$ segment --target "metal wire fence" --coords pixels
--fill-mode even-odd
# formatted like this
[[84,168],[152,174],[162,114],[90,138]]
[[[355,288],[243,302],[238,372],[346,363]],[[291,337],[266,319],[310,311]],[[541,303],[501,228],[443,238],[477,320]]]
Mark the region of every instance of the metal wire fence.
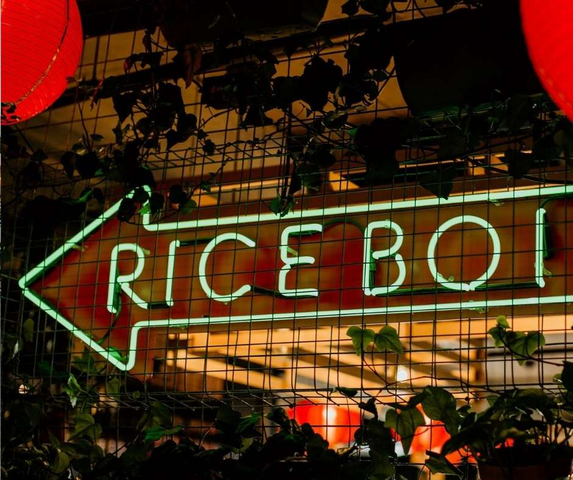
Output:
[[[156,219],[138,215],[130,224],[104,218],[125,192],[113,182],[68,180],[57,158],[75,143],[83,129],[111,141],[117,120],[110,100],[61,106],[28,122],[20,130],[32,146],[46,150],[45,186],[33,193],[55,198],[65,193],[76,197],[86,185],[102,187],[106,206],[91,205],[79,221],[66,222],[48,236],[37,218],[33,221],[12,201],[20,193],[10,177],[20,166],[4,162],[3,248],[7,255],[2,274],[2,331],[22,334],[26,319],[32,319],[33,340],[22,345],[16,374],[33,384],[74,373],[87,381],[103,372],[120,381],[102,385],[98,413],[105,428],[101,447],[114,452],[131,434],[139,411],[155,399],[168,404],[184,428],[182,435],[208,439],[216,407],[226,402],[246,412],[282,405],[302,421],[309,421],[337,447],[348,446],[360,421],[358,402],[372,396],[388,401],[402,400],[427,385],[445,386],[462,402],[481,403],[489,392],[514,387],[555,387],[555,365],[529,360],[520,366],[504,348],[496,348],[487,333],[498,315],[506,315],[515,330],[544,332],[548,343],[537,356],[554,363],[569,357],[573,258],[571,250],[572,220],[568,169],[559,158],[534,166],[525,180],[512,179],[502,158],[507,145],[516,140],[512,135],[492,140],[476,154],[455,163],[457,170],[450,202],[439,201],[418,182],[437,161],[416,141],[399,149],[400,171],[390,182],[373,187],[364,185],[365,166],[352,153],[341,147],[319,193],[303,190],[297,195],[294,213],[280,220],[268,208],[289,175],[284,153],[314,119],[303,116],[300,126],[285,118],[278,126],[243,128],[235,111],[215,111],[203,104],[195,84],[183,93],[187,111],[195,113],[214,142],[225,147],[211,156],[199,150],[194,139],[152,160],[155,179],[166,193],[171,184],[202,181],[225,164],[223,171],[207,190],[196,192],[197,210],[186,216],[167,209]],[[124,58],[138,49],[142,32],[87,39],[80,75],[86,81],[121,73]],[[374,104],[349,116],[348,124],[357,125],[379,118],[409,115],[392,73]],[[377,330],[389,324],[397,329],[404,355],[369,348],[358,356],[347,331],[353,324]],[[440,438],[430,427],[415,446],[409,463],[416,463]],[[279,74],[300,71],[310,55],[302,52],[280,59]],[[345,36],[339,37],[323,56],[343,62]],[[342,143],[351,132],[326,133],[325,141]],[[45,392],[58,402],[65,400],[65,392],[53,387]],[[54,251],[61,254],[33,274],[29,274]],[[340,394],[340,387],[360,392],[352,399]],[[216,70],[198,76],[197,83],[222,73]],[[23,296],[22,281],[30,295]],[[375,255],[363,256],[367,247]]]

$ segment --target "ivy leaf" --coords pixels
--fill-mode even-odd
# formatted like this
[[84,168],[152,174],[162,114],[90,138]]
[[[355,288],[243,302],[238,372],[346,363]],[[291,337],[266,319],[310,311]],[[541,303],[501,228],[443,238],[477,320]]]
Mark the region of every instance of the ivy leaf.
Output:
[[[367,29],[365,33],[355,38],[350,44],[344,56],[348,61],[350,65],[350,73],[359,77],[373,70],[386,70],[390,63],[393,53],[392,43],[389,31],[384,25],[377,25]],[[376,0],[370,2],[362,0],[360,5],[364,8],[364,4],[372,9],[375,8],[374,3],[381,3]],[[378,10],[379,21],[390,17],[389,13]],[[377,52],[373,56],[372,52]]]
[[137,207],[135,201],[131,198],[124,198],[121,203],[119,208],[117,214],[118,219],[122,222],[126,222],[130,220],[137,211]]
[[22,333],[23,337],[26,342],[32,342],[34,336],[35,328],[35,323],[33,319],[29,318],[23,323],[22,328]]
[[382,352],[385,351],[390,351],[400,355],[404,353],[403,347],[401,343],[396,329],[388,325],[382,327],[379,332],[375,335],[374,339],[374,343],[378,351]]
[[134,201],[141,204],[145,203],[149,199],[149,195],[147,191],[145,189],[141,188],[136,188],[133,193],[132,197],[133,201]]
[[82,155],[86,154],[88,150],[87,149],[83,143],[82,141],[76,143],[72,146],[71,150],[76,153]]
[[335,64],[332,59],[326,61],[320,57],[314,56],[305,67],[303,74],[300,78],[300,96],[303,101],[307,103],[312,111],[322,111],[328,102],[328,94],[335,92],[342,78],[343,74],[341,67]]
[[144,431],[144,439],[147,441],[156,441],[167,435],[172,435],[182,430],[183,426],[178,426],[168,429],[163,428],[165,427],[159,426],[154,426],[149,428]]
[[336,157],[331,153],[333,147],[328,144],[321,144],[310,150],[303,156],[302,160],[310,164],[318,166],[320,168],[328,168],[336,163]]
[[524,177],[534,165],[535,157],[533,154],[525,153],[510,148],[506,150],[503,160],[508,166],[508,173],[518,180]]
[[294,199],[291,195],[287,195],[285,199],[281,195],[277,195],[271,202],[269,209],[282,218],[292,211],[294,211],[294,207],[295,203]]
[[137,213],[141,215],[149,214],[151,213],[151,209],[149,205],[149,203],[144,204],[141,208]]
[[457,433],[461,417],[457,414],[456,407],[456,401],[452,394],[444,389],[439,387],[425,387],[422,404],[425,413],[430,419],[443,422],[447,430],[450,435]]
[[86,413],[81,413],[73,416],[74,428],[70,437],[69,436],[69,440],[77,439],[85,436],[95,440],[101,435],[102,429],[100,425],[95,423],[94,418],[90,414]]
[[184,203],[179,205],[179,211],[184,214],[188,214],[190,213],[197,208],[197,204],[195,200],[191,199],[187,199]]
[[170,130],[166,133],[167,149],[169,150],[174,146],[184,141],[182,138],[181,134],[174,130]]
[[153,190],[157,186],[152,170],[144,166],[140,166],[136,171],[133,178],[130,183],[134,186],[146,186]]
[[245,437],[249,437],[258,435],[258,432],[254,431],[253,428],[260,420],[262,418],[262,414],[252,414],[247,416],[242,417],[239,422],[236,429],[236,433],[240,434]]
[[123,145],[123,138],[125,134],[129,130],[130,126],[129,125],[122,129],[121,122],[118,121],[117,125],[111,130],[114,134],[116,143],[120,146]]
[[[522,365],[540,348],[544,346],[546,342],[544,335],[539,332],[534,331],[529,333],[526,335],[520,336],[514,341],[510,340],[509,347],[516,356],[519,364]],[[518,334],[522,332],[514,332]]]
[[172,417],[169,408],[164,404],[158,401],[153,401],[149,406],[149,408],[143,416],[142,416],[137,424],[137,430],[143,432],[148,429],[155,426],[160,426],[166,428],[172,428]]
[[150,413],[153,421],[160,425],[167,426],[172,426],[172,416],[170,411],[167,406],[162,403],[158,401],[153,401],[150,406]]
[[184,136],[188,136],[185,139],[195,131],[197,127],[197,119],[196,115],[192,114],[179,114],[177,124],[177,132]]
[[[344,128],[348,120],[348,113],[345,113],[333,111],[334,112],[330,112],[322,119],[325,127],[332,129],[339,129]],[[348,133],[353,136],[349,130]]]
[[359,404],[359,408],[370,413],[374,415],[375,419],[379,416],[377,411],[375,398],[371,397],[367,402],[360,402]]
[[[372,480],[389,480],[393,478],[396,472],[395,469],[395,465],[391,461],[389,455],[382,455],[375,453],[372,456],[372,465],[371,472],[369,478]],[[402,475],[400,478],[404,478]]]
[[323,181],[322,173],[319,166],[309,163],[302,163],[297,166],[296,172],[302,186],[307,188],[312,191],[317,191],[321,188]]
[[503,328],[509,329],[510,327],[509,322],[508,322],[506,317],[504,316],[498,316],[497,319],[497,325]]
[[224,405],[218,409],[216,418],[215,423],[215,428],[223,432],[232,433],[236,433],[239,424],[241,420],[241,416],[239,412],[226,405]]
[[152,214],[156,214],[161,211],[164,205],[165,199],[163,195],[157,192],[152,192],[148,203],[150,211]]
[[77,200],[75,200],[76,203],[85,204],[90,201],[93,197],[94,196],[93,191],[91,188],[87,187],[88,188],[83,189],[79,196]]
[[68,380],[67,384],[62,387],[62,388],[68,396],[70,400],[72,407],[75,407],[79,396],[83,391],[81,387],[73,374],[70,374]]
[[359,9],[358,0],[350,0],[345,3],[341,6],[342,13],[351,16],[355,15],[358,11]]
[[494,341],[494,345],[497,349],[503,346],[505,341],[505,330],[498,325],[499,326],[492,327],[488,332],[488,333],[492,338]]
[[76,157],[75,166],[82,179],[88,179],[94,177],[100,168],[101,167],[100,162],[95,152],[89,152],[83,155],[76,153]]
[[453,182],[457,175],[457,171],[454,165],[446,168],[440,166],[437,170],[426,175],[420,181],[420,185],[432,193],[439,198],[448,199],[453,187]]
[[104,140],[104,138],[102,135],[95,133],[93,134],[90,135],[90,136],[93,142],[100,142]]
[[187,199],[187,192],[183,189],[181,185],[172,185],[169,190],[169,199],[170,203],[175,204],[184,204]]
[[287,428],[290,423],[290,419],[288,415],[284,409],[280,407],[277,407],[270,411],[266,416],[267,419],[274,422],[283,428]]
[[395,409],[389,410],[386,415],[385,426],[394,429],[401,439],[405,455],[408,455],[417,428],[421,426],[425,425],[424,415],[416,408],[410,408],[399,412]]
[[354,397],[358,394],[358,390],[353,388],[337,387],[335,390],[341,393],[345,396],[349,398],[353,398]]
[[374,101],[378,95],[378,85],[371,79],[369,75],[362,72],[355,73],[354,71],[343,76],[339,92],[339,96],[344,99],[345,106],[351,106],[365,101],[365,96],[368,96],[367,101]]
[[70,457],[63,451],[58,449],[56,457],[51,465],[51,469],[52,473],[58,475],[63,473],[69,467],[70,463]]
[[113,95],[113,105],[116,112],[119,118],[120,123],[124,122],[126,118],[130,116],[137,101],[137,97],[135,93],[131,92],[126,93],[122,94],[117,93]]
[[396,151],[400,146],[405,137],[405,122],[401,119],[395,117],[391,117],[386,119],[379,118],[374,120],[369,124],[361,124],[356,132],[354,140],[356,147],[361,155],[365,160],[369,171],[368,174],[373,173],[384,181],[391,179],[393,175],[397,173],[398,169],[398,164],[396,160]]
[[118,399],[120,395],[120,391],[121,383],[119,378],[117,377],[113,377],[106,382],[106,394],[110,397],[114,399]]
[[536,331],[529,332],[527,335],[523,332],[507,330],[507,320],[503,317],[499,317],[497,325],[488,331],[494,340],[496,347],[505,346],[513,354],[520,365],[524,364],[538,349],[546,344],[545,336],[541,333]]
[[369,345],[373,343],[376,335],[374,331],[370,329],[363,329],[357,326],[352,326],[347,330],[346,334],[351,338],[356,354],[360,356]]
[[426,453],[429,458],[427,459],[425,464],[432,474],[442,473],[448,475],[453,475],[462,478],[462,472],[445,457],[435,452],[427,451]]
[[211,140],[207,139],[202,147],[205,154],[209,156],[213,155],[215,153],[215,149],[216,147],[214,143]]

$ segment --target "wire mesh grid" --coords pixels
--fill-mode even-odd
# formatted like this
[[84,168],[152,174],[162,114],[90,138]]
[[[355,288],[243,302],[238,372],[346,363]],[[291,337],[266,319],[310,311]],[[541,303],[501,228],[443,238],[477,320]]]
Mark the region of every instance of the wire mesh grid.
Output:
[[[204,220],[206,227],[157,231],[143,228],[141,217],[127,225],[112,219],[63,258],[65,269],[57,265],[38,276],[33,287],[57,310],[107,348],[116,348],[119,356],[135,355],[138,361],[127,373],[112,367],[41,308],[24,299],[17,280],[103,213],[95,206],[78,222],[67,222],[51,236],[31,229],[27,218],[11,208],[17,187],[5,184],[3,243],[10,251],[10,260],[3,274],[3,331],[20,328],[26,318],[34,319],[34,344],[24,344],[17,373],[33,385],[43,378],[75,373],[89,379],[101,372],[120,374],[120,389],[112,394],[104,381],[98,410],[104,429],[103,449],[115,452],[132,433],[139,410],[157,399],[171,406],[185,436],[208,441],[216,406],[226,402],[246,412],[284,405],[308,422],[312,407],[320,407],[321,418],[312,417],[313,425],[336,446],[347,446],[360,422],[358,403],[371,395],[389,402],[407,399],[412,392],[429,385],[445,386],[462,402],[483,402],[488,392],[514,387],[540,386],[555,389],[556,364],[569,356],[571,318],[566,296],[571,294],[571,201],[541,194],[515,199],[470,201],[473,194],[533,191],[570,184],[569,173],[560,159],[538,164],[524,180],[513,180],[500,158],[515,136],[493,139],[477,154],[455,162],[458,174],[453,184],[454,195],[466,195],[468,200],[447,208],[423,202],[432,197],[417,181],[438,161],[425,146],[432,135],[432,122],[447,123],[451,118],[426,119],[426,138],[399,150],[400,171],[391,182],[374,187],[364,187],[365,166],[342,146],[320,192],[301,191],[294,211],[316,211],[312,218],[208,224],[210,219],[270,214],[269,205],[290,174],[284,152],[306,136],[306,127],[313,122],[299,104],[301,123],[286,118],[275,127],[243,128],[235,111],[215,111],[203,105],[196,85],[183,92],[187,111],[194,113],[215,143],[222,146],[214,155],[204,154],[193,139],[168,153],[158,153],[151,163],[159,188],[167,191],[170,184],[201,181],[225,166],[209,190],[195,193],[198,210],[185,218],[167,210],[158,223]],[[34,148],[43,148],[51,158],[44,163],[46,187],[37,191],[52,198],[65,193],[76,195],[87,185],[104,187],[107,210],[126,192],[115,184],[69,180],[56,159],[76,141],[82,128],[110,139],[117,119],[110,100],[102,100],[95,106],[72,104],[58,107],[28,122],[20,130]],[[142,32],[88,38],[80,73],[85,81],[121,73],[124,59],[139,48]],[[548,344],[537,354],[550,363],[526,362],[521,366],[502,348],[496,348],[486,334],[499,314],[506,315],[516,330],[544,332]],[[358,356],[346,330],[354,324],[377,330],[388,324],[396,328],[405,351],[404,356],[370,349]],[[348,124],[359,125],[377,118],[409,115],[392,72],[374,104],[349,116]],[[111,249],[121,243],[138,244],[145,256],[140,261],[133,250],[117,256],[120,274],[129,276],[144,262],[142,276],[132,282],[132,291],[112,292],[120,298],[121,310],[114,316],[109,304]],[[538,252],[536,211],[544,206],[548,213],[553,244],[542,274],[548,285],[541,289],[535,267]],[[477,216],[490,226],[460,221],[436,242],[437,271],[445,272],[440,285],[428,270],[428,245],[439,226],[451,218]],[[135,323],[168,319],[195,319],[139,331],[136,353],[128,351],[128,336]],[[371,272],[363,257],[365,230],[375,222],[390,222],[371,231],[372,251],[383,252]],[[299,73],[311,55],[301,53],[279,59],[278,74]],[[443,286],[448,283],[471,283],[497,259],[500,266],[472,292]],[[341,36],[322,56],[342,63],[347,36]],[[205,261],[203,277],[198,269],[206,245],[225,234],[236,235],[231,241],[222,241]],[[252,288],[239,299],[208,300],[208,288],[229,295],[246,284]],[[393,285],[404,267],[401,284],[386,296],[365,295],[365,282],[373,288]],[[307,289],[307,294],[289,298],[276,292],[280,271],[286,272],[283,290]],[[433,442],[431,426],[409,460],[414,463]],[[320,140],[341,146],[350,133],[344,131],[322,134]],[[281,244],[287,257],[315,259],[285,271]],[[374,213],[367,209],[355,211],[348,207],[386,203],[393,208]],[[467,302],[496,302],[507,299],[506,306],[470,308]],[[547,305],[529,300],[561,296],[562,301]],[[60,402],[66,394],[52,387],[45,393]],[[179,242],[174,265],[169,267],[171,243]],[[339,392],[340,387],[359,390],[352,400]],[[198,84],[223,72],[216,70],[198,76]],[[3,166],[5,180],[16,167],[7,160]],[[281,241],[286,227],[292,227],[295,234]],[[409,200],[412,205],[401,210],[393,207]],[[466,302],[464,308],[437,306]],[[172,268],[172,286],[168,286],[167,268]],[[173,306],[165,305],[170,287]],[[501,250],[496,251],[495,236],[501,238]],[[416,15],[415,7],[402,16]],[[396,307],[392,315],[383,308]]]

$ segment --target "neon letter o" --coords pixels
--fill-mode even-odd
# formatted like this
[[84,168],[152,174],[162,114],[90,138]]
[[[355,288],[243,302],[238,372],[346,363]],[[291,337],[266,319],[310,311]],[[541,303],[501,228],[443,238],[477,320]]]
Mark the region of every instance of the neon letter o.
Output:
[[[447,288],[454,290],[473,291],[478,287],[489,280],[495,272],[499,264],[501,253],[501,244],[499,236],[493,226],[483,219],[479,217],[470,215],[463,215],[451,219],[440,225],[430,240],[428,247],[427,259],[429,268],[435,280]],[[452,282],[443,277],[437,270],[435,258],[435,251],[439,240],[442,234],[446,232],[449,228],[462,223],[474,223],[486,229],[493,243],[493,258],[488,268],[484,274],[477,279],[469,283],[457,282]]]

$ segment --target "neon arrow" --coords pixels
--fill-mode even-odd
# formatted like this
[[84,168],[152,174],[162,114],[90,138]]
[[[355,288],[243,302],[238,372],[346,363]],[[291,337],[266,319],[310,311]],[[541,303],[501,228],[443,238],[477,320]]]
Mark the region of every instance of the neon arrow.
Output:
[[[45,275],[72,250],[76,250],[79,245],[116,215],[121,203],[121,199],[100,216],[71,238],[20,279],[19,284],[26,298],[33,303],[76,337],[120,370],[129,371],[136,365],[138,337],[141,331],[153,328],[178,328],[191,326],[242,323],[266,323],[275,321],[318,320],[331,318],[380,317],[385,315],[464,311],[503,307],[517,307],[562,304],[573,302],[572,294],[522,297],[499,298],[470,301],[460,301],[425,304],[389,305],[369,307],[331,309],[304,311],[273,311],[255,314],[199,316],[188,318],[149,319],[134,322],[129,332],[126,355],[123,359],[115,350],[105,348],[87,332],[79,328],[38,293],[30,289],[31,285]],[[382,214],[388,215],[424,207],[453,207],[483,203],[568,196],[573,194],[573,186],[562,186],[500,191],[476,194],[452,196],[447,200],[436,198],[429,198],[303,210],[295,211],[280,219],[273,213],[160,223],[152,223],[150,214],[142,215],[144,229],[157,235],[163,232],[186,231],[207,228],[230,227],[275,222],[285,226],[305,220],[321,221],[326,217],[345,217],[349,215],[369,215],[373,219]],[[543,271],[543,250],[537,247],[532,275],[540,287],[544,286]],[[544,218],[540,208],[535,219],[537,236],[542,234]],[[450,284],[444,280],[445,287],[467,290],[466,284]],[[400,282],[404,279],[403,267],[401,263]],[[443,230],[434,236],[436,244]],[[170,255],[169,260],[172,269],[174,260]],[[487,281],[480,278],[476,285]],[[434,277],[439,278],[440,274],[435,270]],[[501,248],[496,240],[496,249]],[[393,287],[384,292],[398,289]],[[228,297],[229,302],[236,299]]]

